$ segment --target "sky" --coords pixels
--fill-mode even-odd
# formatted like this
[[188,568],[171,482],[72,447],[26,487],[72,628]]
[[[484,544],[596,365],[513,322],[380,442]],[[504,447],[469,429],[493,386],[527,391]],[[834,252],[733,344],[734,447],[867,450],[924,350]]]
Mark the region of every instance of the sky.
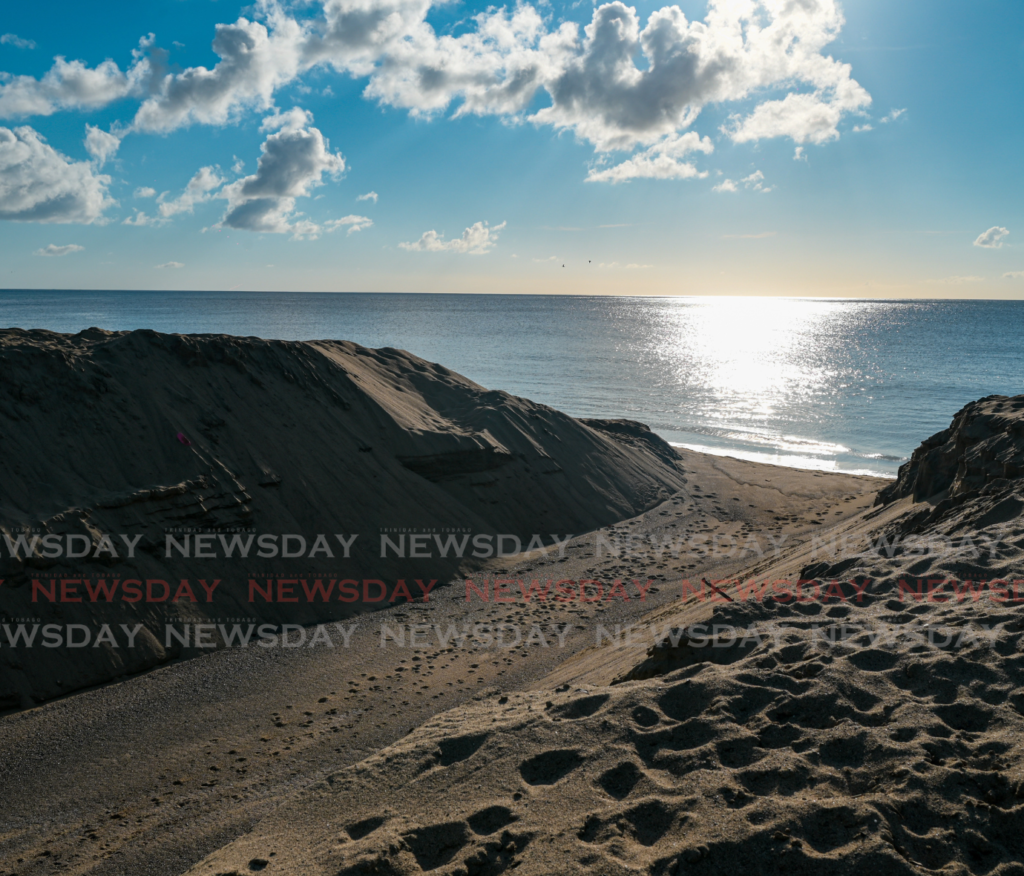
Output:
[[682,0],[678,4],[529,0],[505,6],[423,0],[266,0],[247,6],[226,0],[79,0],[75,3],[7,4],[0,20],[0,288],[247,290],[654,295],[777,295],[870,298],[1024,298],[1024,199],[1022,195],[1024,4],[1016,0]]

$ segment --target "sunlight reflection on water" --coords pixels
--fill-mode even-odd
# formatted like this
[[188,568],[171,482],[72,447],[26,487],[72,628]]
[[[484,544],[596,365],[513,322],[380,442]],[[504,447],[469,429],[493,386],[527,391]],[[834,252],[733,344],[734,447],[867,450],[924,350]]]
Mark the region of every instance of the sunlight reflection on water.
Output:
[[458,371],[485,386],[512,392],[584,417],[624,417],[644,421],[672,443],[789,466],[891,475],[920,441],[946,426],[960,406],[983,395],[1024,393],[1024,358],[1018,341],[1024,334],[1024,302],[904,301],[744,298],[629,298],[465,295],[0,291],[0,325],[74,332],[95,325],[111,329],[149,328],[167,332],[221,332],[287,339],[342,338],[366,345],[399,347]]

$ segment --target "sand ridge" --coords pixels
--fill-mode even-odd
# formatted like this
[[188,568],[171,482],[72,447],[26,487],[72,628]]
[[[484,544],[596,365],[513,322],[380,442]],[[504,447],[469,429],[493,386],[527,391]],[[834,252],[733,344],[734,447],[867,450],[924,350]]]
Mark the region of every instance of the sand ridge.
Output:
[[[0,722],[1,778],[10,804],[7,839],[0,852],[18,862],[17,873],[47,872],[47,862],[60,861],[64,873],[178,873],[268,816],[282,800],[404,737],[415,735],[423,723],[463,702],[492,702],[531,687],[561,687],[566,682],[545,680],[566,658],[592,650],[595,624],[639,621],[653,609],[675,610],[682,575],[725,575],[749,560],[738,557],[704,558],[689,552],[594,557],[597,534],[611,544],[626,531],[658,544],[677,534],[727,534],[739,526],[780,533],[801,544],[823,528],[813,522],[824,508],[834,520],[850,519],[870,508],[880,480],[810,473],[685,452],[683,461],[693,485],[639,516],[570,541],[562,557],[537,555],[493,563],[481,571],[488,577],[626,580],[653,581],[644,601],[493,603],[465,597],[464,581],[433,592],[429,603],[414,602],[373,615],[352,637],[350,649],[277,650],[239,649],[218,652],[11,716]],[[500,650],[434,645],[421,649],[380,648],[380,623],[396,627],[421,622],[462,629],[477,623],[510,623],[543,629],[551,642]],[[562,629],[573,626],[560,649],[551,628]],[[752,491],[748,483],[754,476],[763,487]],[[643,650],[620,656],[640,660]],[[56,765],[53,751],[67,752]]]
[[[349,602],[252,600],[248,578],[326,578],[381,581],[385,600],[397,592],[399,578],[445,581],[474,559],[437,548],[413,561],[380,548],[382,532],[401,542],[409,532],[489,539],[492,553],[498,536],[547,543],[623,519],[655,505],[685,485],[685,475],[673,450],[645,426],[625,421],[587,425],[547,406],[482,387],[458,374],[397,349],[373,350],[343,341],[291,342],[213,335],[166,335],[151,331],[109,332],[93,328],[74,335],[12,329],[0,331],[0,452],[6,461],[0,499],[0,619],[35,618],[38,624],[142,627],[135,648],[35,648],[29,660],[0,660],[0,709],[18,708],[202,651],[165,638],[164,626],[173,616],[195,625],[215,616],[244,616],[265,624],[308,624],[345,618],[366,606]],[[89,600],[85,584],[72,584],[66,601],[56,594],[60,578],[133,582],[137,593],[153,584],[155,598],[190,581],[180,601],[124,601],[127,585],[110,602]],[[206,601],[201,582],[222,581],[212,605]],[[297,549],[298,559],[284,557],[286,536]],[[37,579],[50,588],[48,597],[32,589]],[[258,546],[266,536],[274,552],[262,553]],[[168,536],[189,551],[169,547]]]

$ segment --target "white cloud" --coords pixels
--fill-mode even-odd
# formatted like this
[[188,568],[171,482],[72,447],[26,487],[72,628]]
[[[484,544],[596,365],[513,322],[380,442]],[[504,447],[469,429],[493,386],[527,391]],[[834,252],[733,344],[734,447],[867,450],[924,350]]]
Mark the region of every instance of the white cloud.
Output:
[[378,195],[375,191],[371,191],[365,194],[357,196],[356,201],[368,201],[372,200],[374,203],[378,203]]
[[1009,231],[1006,227],[993,226],[978,236],[973,245],[980,248],[997,249],[1003,247],[1003,238],[1009,235]]
[[496,244],[498,233],[506,227],[506,222],[490,228],[487,222],[480,221],[465,229],[461,237],[446,241],[443,234],[439,234],[434,230],[426,231],[416,242],[402,242],[398,244],[400,248],[411,251],[448,252],[474,254],[483,254],[489,252]]
[[221,59],[213,68],[193,67],[176,74],[168,73],[153,83],[150,95],[136,113],[134,124],[137,129],[147,131],[168,131],[195,123],[220,125],[236,119],[246,109],[265,110],[271,108],[275,91],[296,79],[303,67],[301,49],[306,29],[273,3],[263,5],[268,12],[266,24],[241,18],[233,24],[217,24],[212,49]]
[[864,123],[866,124],[855,126],[853,128],[853,132],[856,133],[869,132],[875,129],[873,127],[870,123]]
[[151,198],[155,197],[157,193],[155,189],[150,187],[137,187],[132,197],[139,198]]
[[237,156],[233,156],[234,161],[232,165],[232,172],[236,174],[240,173],[244,170],[245,162]]
[[84,144],[87,151],[96,163],[98,167],[102,167],[108,159],[118,151],[121,141],[115,134],[106,132],[95,126],[87,124]]
[[284,112],[274,107],[273,114],[263,119],[260,128],[261,132],[282,130],[289,131],[299,130],[311,124],[313,120],[312,113],[300,107],[294,107]]
[[141,227],[148,226],[157,226],[165,224],[168,220],[157,217],[151,216],[144,212],[136,210],[133,215],[123,220],[122,225]]
[[764,175],[762,171],[758,170],[748,176],[742,179],[737,182],[727,178],[721,183],[713,187],[713,191],[728,193],[734,193],[738,191],[740,184],[745,188],[764,193],[772,192],[773,188],[764,186]]
[[793,159],[795,161],[803,161],[807,163],[808,159],[805,153],[805,147],[801,146],[797,146],[795,149]]
[[[183,192],[178,198],[171,200],[166,200],[167,193],[162,193],[158,199],[158,208],[161,218],[167,219],[180,213],[192,213],[196,204],[206,202],[212,197],[211,193],[225,182],[214,167],[208,166],[200,169],[191,179]],[[146,224],[137,222],[133,224]]]
[[347,234],[351,234],[369,227],[373,226],[373,222],[370,218],[352,214],[339,219],[327,221],[324,225],[326,231],[331,232],[347,226]]
[[170,269],[179,269],[185,267],[184,263],[174,261],[163,263],[155,266],[157,270]]
[[262,145],[256,173],[226,185],[218,196],[228,199],[228,208],[220,224],[231,228],[274,233],[290,233],[296,238],[317,236],[320,232],[319,226],[295,213],[295,198],[309,195],[310,189],[322,185],[324,173],[337,179],[345,169],[345,161],[341,153],[331,153],[327,140],[317,128],[309,126],[313,116],[301,110],[293,110],[264,119],[264,129],[280,129],[268,136]]
[[619,183],[638,178],[669,179],[684,179],[707,176],[707,172],[700,171],[691,163],[681,159],[694,151],[710,153],[715,149],[709,138],[702,138],[693,131],[682,135],[672,134],[621,163],[605,169],[591,169],[586,181]]
[[50,115],[58,111],[74,109],[97,109],[124,97],[142,94],[151,75],[151,65],[144,52],[151,44],[151,36],[140,41],[139,48],[133,50],[133,64],[124,72],[110,58],[91,69],[78,60],[68,61],[58,56],[49,71],[39,80],[29,76],[14,76],[0,73],[0,118],[22,117],[33,115]]
[[[614,167],[598,167],[587,179],[617,182],[637,178],[683,178],[703,176],[693,165],[659,146],[691,129],[705,105],[755,100],[754,109],[735,115],[725,131],[739,143],[786,135],[799,144],[828,142],[839,137],[838,125],[847,114],[863,112],[872,98],[852,77],[851,68],[824,53],[845,24],[837,0],[709,0],[705,19],[690,21],[678,6],[666,6],[641,19],[635,9],[617,0],[598,5],[583,30],[574,22],[551,23],[547,2],[522,0],[513,9],[492,7],[471,17],[460,35],[438,34],[426,18],[441,0],[320,0],[319,4],[257,0],[255,17],[217,26],[212,48],[220,59],[216,65],[160,74],[144,54],[150,43],[144,39],[127,72],[109,60],[93,69],[60,58],[42,79],[8,76],[0,85],[0,114],[47,114],[61,108],[101,106],[129,93],[144,98],[134,118],[134,130],[166,131],[196,123],[220,125],[239,119],[246,111],[273,109],[275,94],[318,65],[368,80],[364,96],[423,117],[454,109],[453,115],[494,115],[570,131],[599,150],[642,150]],[[541,91],[549,104],[529,114]],[[315,13],[293,16],[291,10],[311,5]]]
[[763,185],[764,175],[762,171],[758,170],[741,180],[745,187],[766,193],[772,191],[774,187],[767,187]]
[[48,257],[60,257],[85,250],[83,246],[72,244],[59,246],[54,244],[50,244],[47,246],[35,251],[34,255]]
[[[567,60],[555,78],[544,83],[554,103],[531,117],[537,121],[570,128],[602,149],[627,147],[690,125],[705,104],[739,100],[769,88],[811,87],[813,93],[790,93],[780,100],[765,100],[745,121],[736,120],[730,133],[738,142],[787,135],[798,141],[822,142],[839,135],[834,128],[844,113],[867,105],[871,98],[850,76],[850,68],[820,53],[837,35],[844,21],[834,0],[711,0],[705,22],[689,22],[679,7],[666,7],[652,13],[642,31],[635,10],[617,1],[598,7],[581,43],[572,42]],[[639,68],[633,58],[642,53],[647,63]]]
[[22,38],[15,34],[11,33],[6,33],[0,36],[0,44],[9,45],[22,49],[36,49],[36,42],[30,39]]
[[97,174],[90,162],[75,162],[55,150],[31,127],[23,126],[13,130],[0,126],[0,219],[57,223],[91,223],[103,220],[104,211],[117,203],[107,193],[111,180],[109,176]]
[[[211,69],[198,66],[157,78],[134,119],[137,130],[165,131],[194,123],[225,124],[249,109],[272,109],[275,93],[318,65],[368,79],[365,97],[423,116],[454,108],[454,115],[489,114],[570,130],[600,150],[648,148],[691,127],[705,105],[757,98],[760,103],[744,117],[736,116],[727,131],[739,142],[786,135],[799,143],[824,143],[839,136],[837,125],[847,113],[863,111],[872,98],[851,76],[851,68],[823,53],[845,24],[836,0],[710,0],[704,21],[690,21],[677,5],[652,12],[643,24],[634,9],[617,0],[597,6],[582,33],[575,22],[548,24],[546,4],[521,2],[513,10],[491,8],[468,19],[468,30],[458,36],[438,35],[426,19],[434,4],[429,0],[323,0],[319,14],[294,18],[274,0],[262,0],[256,7],[259,19],[218,25],[213,47],[221,60]],[[637,155],[635,165],[605,176],[610,182],[640,176],[679,178],[694,175],[686,164],[656,153]],[[546,91],[550,104],[525,117],[541,90]]]
[[791,93],[782,99],[763,102],[745,118],[734,116],[730,124],[721,129],[737,143],[777,137],[788,137],[798,144],[810,143],[822,144],[839,138],[838,124],[846,113],[857,110],[870,103],[870,96],[857,84],[851,80],[835,93],[826,97],[819,93]]
[[884,124],[890,123],[902,117],[906,112],[906,108],[896,109],[894,108],[884,117],[880,121]]
[[1013,272],[1007,272],[1002,275],[1003,279],[1024,279],[1024,271],[1017,271]]

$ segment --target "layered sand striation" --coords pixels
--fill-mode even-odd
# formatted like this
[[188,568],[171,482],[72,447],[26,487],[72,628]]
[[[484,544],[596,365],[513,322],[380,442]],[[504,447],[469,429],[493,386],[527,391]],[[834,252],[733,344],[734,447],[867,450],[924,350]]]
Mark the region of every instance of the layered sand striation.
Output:
[[[133,648],[39,648],[13,663],[0,658],[0,708],[16,708],[202,651],[167,639],[161,631],[169,617],[200,623],[214,615],[251,617],[256,623],[313,623],[345,617],[368,607],[362,602],[252,600],[249,577],[290,577],[325,568],[339,579],[383,581],[387,603],[398,578],[414,578],[444,582],[474,560],[470,554],[409,558],[381,555],[379,533],[433,532],[550,541],[633,516],[680,490],[686,479],[677,454],[643,425],[624,421],[588,425],[543,405],[484,387],[403,351],[332,341],[301,343],[213,335],[190,336],[91,329],[72,336],[43,331],[0,331],[0,451],[5,463],[0,496],[0,616],[59,625],[143,625]],[[133,581],[133,596],[152,578],[154,597],[169,593],[165,601],[125,601],[122,586],[110,601],[89,599],[84,581]],[[197,598],[172,601],[183,578]],[[67,600],[55,595],[61,578],[71,578]],[[215,606],[202,589],[220,579]],[[209,532],[201,549],[187,539]],[[259,552],[263,535],[276,553]]]

